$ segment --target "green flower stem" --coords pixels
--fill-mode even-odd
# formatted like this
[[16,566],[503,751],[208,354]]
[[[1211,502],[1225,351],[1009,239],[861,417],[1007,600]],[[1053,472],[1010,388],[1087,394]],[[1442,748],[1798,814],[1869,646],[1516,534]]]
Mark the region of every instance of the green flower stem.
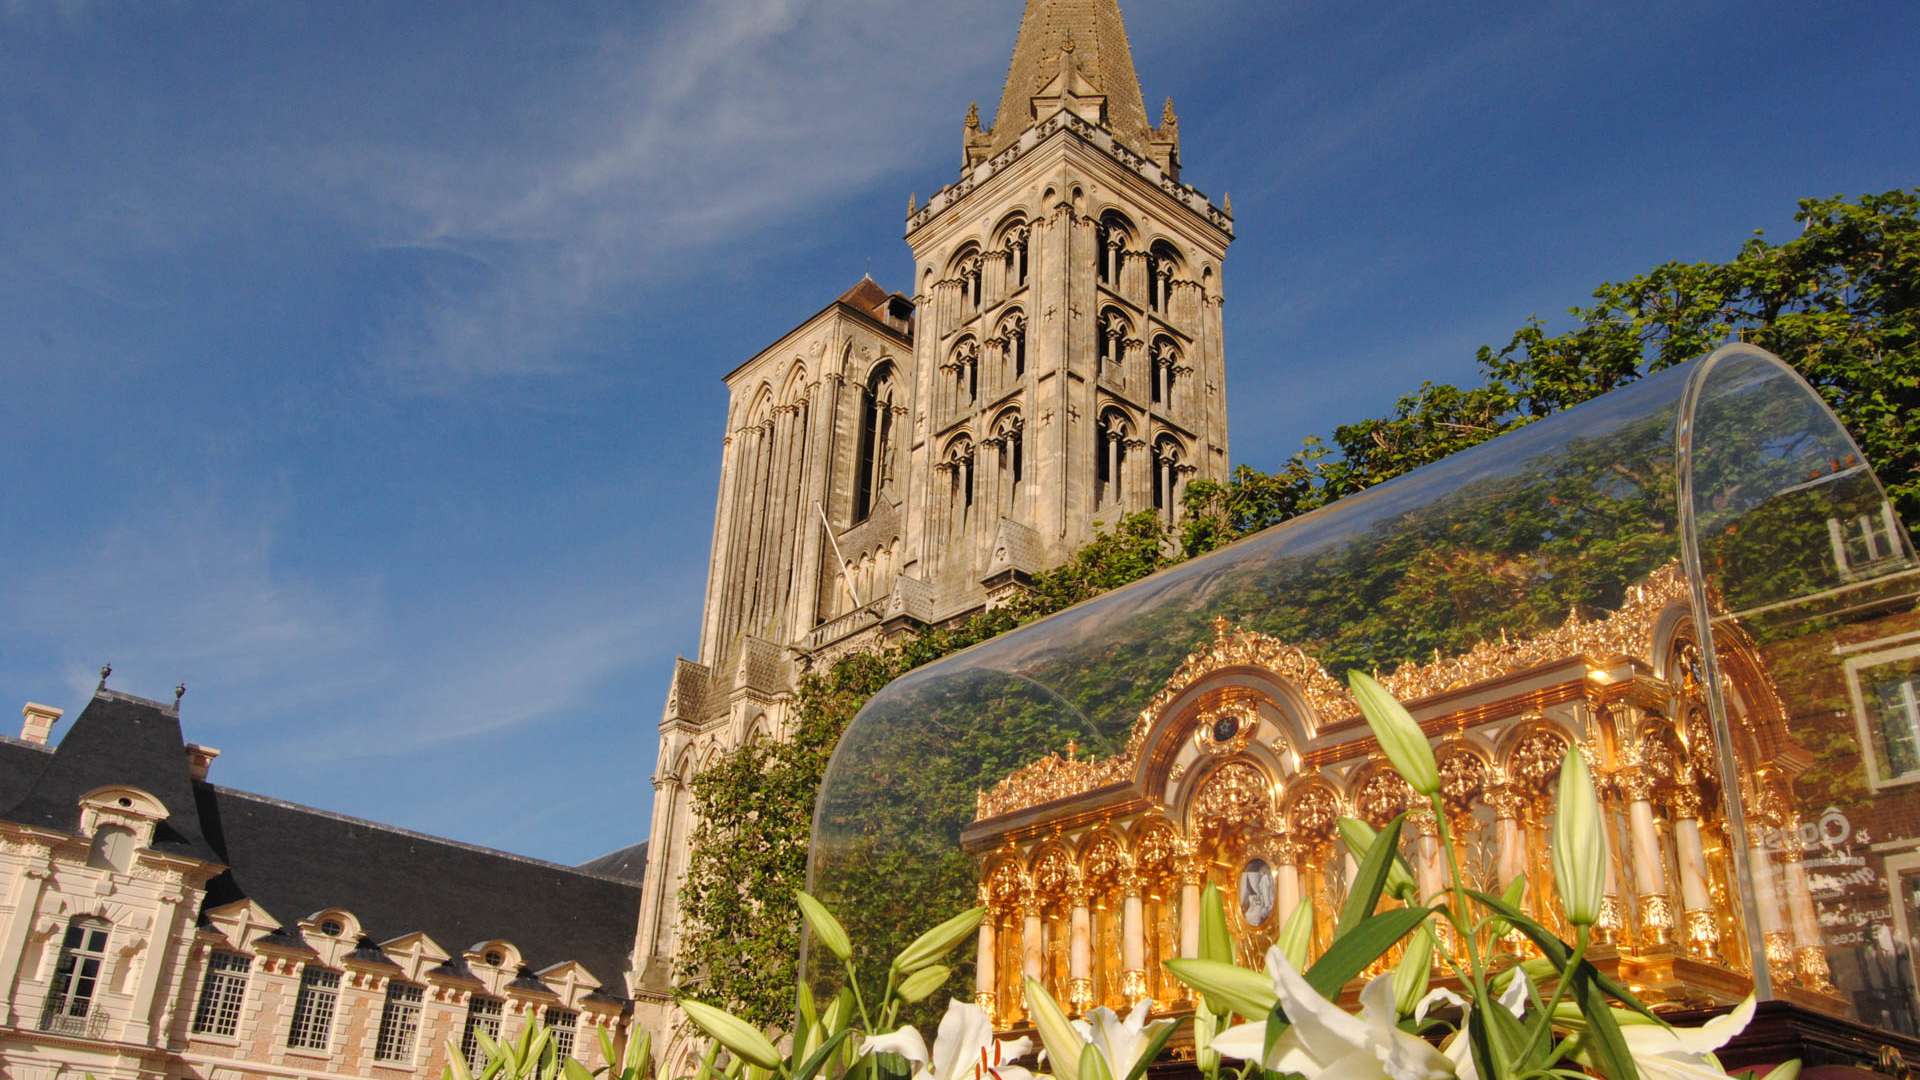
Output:
[[1481,1002],[1491,1001],[1486,982],[1486,972],[1480,956],[1475,934],[1468,924],[1469,911],[1464,880],[1452,840],[1451,830],[1442,797],[1437,792],[1428,797],[1435,816],[1437,838],[1446,854],[1456,914],[1449,912],[1449,918],[1466,944],[1471,969],[1474,1000]]
[[[1529,1044],[1549,1032],[1552,1019],[1576,970],[1584,960],[1584,955],[1589,945],[1590,927],[1584,924],[1576,926],[1576,943],[1568,962],[1556,983],[1553,995],[1537,1023],[1541,1030],[1530,1033]],[[1572,1044],[1574,1040],[1563,1040],[1555,1055],[1546,1063],[1549,1067],[1562,1056]]]

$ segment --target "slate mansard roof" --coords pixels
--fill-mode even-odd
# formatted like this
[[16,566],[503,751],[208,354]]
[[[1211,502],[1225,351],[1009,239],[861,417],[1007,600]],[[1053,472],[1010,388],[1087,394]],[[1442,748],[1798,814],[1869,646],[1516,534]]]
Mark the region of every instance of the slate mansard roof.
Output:
[[422,931],[453,954],[494,938],[511,942],[534,972],[570,960],[586,966],[608,994],[625,998],[625,980],[638,923],[644,853],[629,847],[575,869],[193,780],[178,715],[173,707],[103,689],[96,694],[55,749],[0,738],[0,819],[76,834],[79,797],[96,788],[117,784],[147,791],[164,803],[170,815],[156,832],[154,848],[228,867],[208,884],[203,911],[249,898],[287,927],[330,907],[350,911],[375,943]]

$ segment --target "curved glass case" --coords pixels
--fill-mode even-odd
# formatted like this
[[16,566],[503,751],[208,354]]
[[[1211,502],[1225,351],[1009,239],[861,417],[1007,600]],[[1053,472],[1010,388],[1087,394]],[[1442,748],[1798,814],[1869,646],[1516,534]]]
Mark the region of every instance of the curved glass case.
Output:
[[[1383,824],[1409,803],[1344,688],[1349,669],[1375,671],[1435,740],[1463,867],[1492,892],[1525,871],[1533,913],[1559,925],[1546,848],[1558,762],[1569,743],[1585,750],[1602,789],[1611,842],[1602,954],[1650,998],[1674,1004],[1735,1001],[1750,990],[1902,1031],[1920,1030],[1910,939],[1920,919],[1920,584],[1912,544],[1858,450],[1814,392],[1775,357],[1732,345],[919,670],[887,686],[854,720],[835,752],[817,803],[809,885],[881,959],[930,922],[979,901],[991,908],[967,977],[1002,1028],[1025,1023],[1020,974],[1035,974],[1076,1011],[1152,998],[1161,1009],[1181,1009],[1186,993],[1159,962],[1197,949],[1200,887],[1219,883],[1244,962],[1256,962],[1296,904],[1315,904],[1323,947],[1352,865],[1332,830],[1342,813]],[[1424,889],[1437,890],[1445,861],[1430,823],[1412,814],[1402,843]]]

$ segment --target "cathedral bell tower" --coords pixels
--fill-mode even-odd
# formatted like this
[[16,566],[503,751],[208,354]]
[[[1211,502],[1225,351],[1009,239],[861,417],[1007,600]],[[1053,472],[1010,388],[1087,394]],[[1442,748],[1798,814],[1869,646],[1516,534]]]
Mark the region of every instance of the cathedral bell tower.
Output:
[[997,603],[1129,512],[1156,511],[1171,524],[1190,480],[1226,477],[1227,439],[1221,323],[1222,261],[1233,234],[1230,214],[1181,181],[1180,136],[1171,101],[1150,125],[1115,0],[1029,0],[994,124],[983,128],[977,107],[966,112],[960,177],[908,212],[905,237],[916,262],[911,297],[863,278],[725,376],[729,397],[699,659],[677,659],[662,716],[647,870],[630,981],[638,1022],[665,1036],[673,1021],[672,984],[684,974],[680,901],[696,819],[693,777],[742,744],[786,735],[798,678],[850,651],[882,646]]
[[1119,8],[1113,0],[1029,0],[993,126],[982,128],[977,106],[966,113],[961,177],[908,214],[905,236],[915,258],[915,414],[912,474],[924,483],[924,498],[909,501],[912,564],[941,594],[992,589],[1005,574],[1057,565],[1104,523],[1150,508],[1173,520],[1186,484],[1195,477],[1223,479],[1228,469],[1222,326],[1222,263],[1233,234],[1231,216],[1182,180],[1178,124],[1170,98],[1156,127],[1149,123]]

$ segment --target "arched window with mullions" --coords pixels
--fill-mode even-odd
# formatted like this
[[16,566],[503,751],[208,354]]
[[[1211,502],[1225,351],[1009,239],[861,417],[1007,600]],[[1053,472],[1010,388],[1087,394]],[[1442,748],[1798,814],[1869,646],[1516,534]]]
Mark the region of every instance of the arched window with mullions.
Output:
[[1102,414],[1097,430],[1096,451],[1096,506],[1103,508],[1118,506],[1122,496],[1122,485],[1127,449],[1126,444],[1131,428],[1126,416],[1116,409],[1110,409]]
[[42,1019],[42,1030],[81,1035],[97,1033],[97,1026],[91,1023],[95,1016],[92,1006],[103,972],[110,927],[105,920],[93,917],[74,919],[66,928]]
[[1000,336],[1007,369],[1012,379],[1018,380],[1024,377],[1027,359],[1026,321],[1023,312],[1016,310],[1003,319]]
[[1103,310],[1096,322],[1096,377],[1118,378],[1121,374],[1120,367],[1124,353],[1124,343],[1131,330],[1130,322],[1120,309],[1111,307]]
[[1170,523],[1177,509],[1179,481],[1183,464],[1183,452],[1180,442],[1171,435],[1162,435],[1155,441],[1152,465],[1154,470],[1153,505]]
[[1122,254],[1130,234],[1130,226],[1126,219],[1116,211],[1108,211],[1096,222],[1095,231],[1097,276],[1100,282],[1112,286],[1117,286],[1119,282]]
[[1161,335],[1156,337],[1149,352],[1152,369],[1151,400],[1157,404],[1163,403],[1170,407],[1173,403],[1173,388],[1181,357],[1179,346],[1171,337]]
[[1177,249],[1165,241],[1156,241],[1148,251],[1148,295],[1150,309],[1163,313],[1169,307],[1171,282],[1182,261]]
[[1022,503],[1024,472],[1024,444],[1023,421],[1018,411],[1008,411],[995,422],[994,435],[999,448],[998,461],[1001,511],[1017,519]]
[[894,445],[894,427],[895,369],[891,363],[882,363],[873,370],[862,389],[860,400],[861,409],[853,521],[862,521],[869,517],[880,498],[891,486]]

